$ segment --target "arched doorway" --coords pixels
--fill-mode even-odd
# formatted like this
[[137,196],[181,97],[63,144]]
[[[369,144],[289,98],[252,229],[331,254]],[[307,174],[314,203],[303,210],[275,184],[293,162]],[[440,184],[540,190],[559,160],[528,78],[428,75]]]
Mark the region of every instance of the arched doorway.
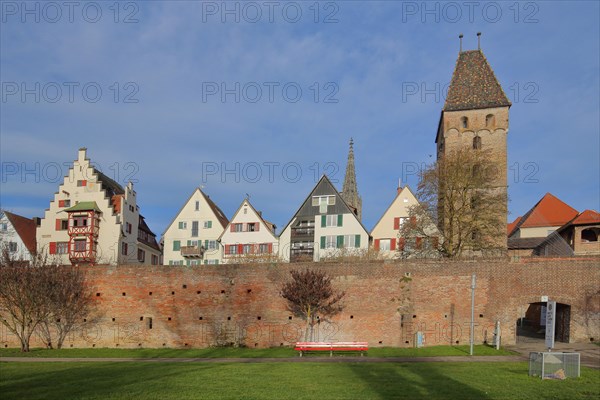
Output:
[[[524,315],[517,320],[516,329],[517,343],[544,343],[545,337],[545,322],[546,302],[535,302],[530,303]],[[570,322],[571,306],[567,304],[557,303],[556,308],[555,337],[555,342],[560,342],[569,343],[570,339]]]

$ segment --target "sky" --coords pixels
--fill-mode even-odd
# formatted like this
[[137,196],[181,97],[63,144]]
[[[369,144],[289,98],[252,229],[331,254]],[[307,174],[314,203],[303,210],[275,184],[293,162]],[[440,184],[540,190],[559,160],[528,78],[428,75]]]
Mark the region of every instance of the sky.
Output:
[[435,133],[459,50],[458,34],[464,34],[463,50],[477,49],[477,32],[482,32],[481,47],[511,103],[508,141],[509,221],[526,212],[548,191],[578,210],[600,209],[600,2],[591,1],[458,2],[366,1],[259,1],[255,2],[169,1],[23,2],[1,1],[0,48],[0,118],[1,208],[29,217],[42,216],[81,146],[99,169],[123,185],[133,180],[140,208],[151,229],[160,236],[196,187],[202,187],[230,219],[246,195],[263,216],[283,229],[324,172],[341,191],[350,141],[353,137],[359,193],[363,200],[363,223],[370,231],[395,196],[398,183],[416,188],[418,169],[435,161]]

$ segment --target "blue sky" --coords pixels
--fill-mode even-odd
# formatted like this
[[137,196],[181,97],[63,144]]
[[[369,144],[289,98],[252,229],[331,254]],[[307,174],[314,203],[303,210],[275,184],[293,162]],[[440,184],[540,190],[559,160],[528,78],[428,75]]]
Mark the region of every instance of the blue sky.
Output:
[[324,171],[342,187],[349,138],[354,137],[358,184],[363,200],[363,223],[370,230],[395,196],[398,179],[416,187],[415,167],[434,161],[436,129],[444,99],[443,92],[451,76],[459,50],[458,33],[464,33],[463,49],[477,49],[476,32],[482,31],[482,48],[512,104],[508,139],[510,220],[524,213],[548,191],[579,210],[600,208],[600,83],[599,2],[379,2],[375,1],[301,2],[235,2],[163,1],[137,2],[78,2],[71,10],[61,2],[1,2],[0,75],[2,94],[0,106],[1,207],[29,217],[42,216],[58,185],[57,165],[65,175],[80,146],[88,147],[88,156],[107,174],[122,183],[134,178],[139,204],[151,228],[160,235],[196,186],[201,185],[230,218],[248,193],[254,206],[279,227],[285,225]]

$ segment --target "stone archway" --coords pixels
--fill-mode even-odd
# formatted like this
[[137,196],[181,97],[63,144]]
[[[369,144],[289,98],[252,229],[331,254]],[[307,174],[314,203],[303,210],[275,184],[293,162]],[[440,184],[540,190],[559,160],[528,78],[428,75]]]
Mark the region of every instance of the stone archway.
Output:
[[[520,343],[543,344],[545,339],[545,320],[546,302],[538,302],[530,302],[525,313],[516,320],[516,344]],[[556,307],[555,342],[559,342],[570,343],[571,305],[557,302]]]

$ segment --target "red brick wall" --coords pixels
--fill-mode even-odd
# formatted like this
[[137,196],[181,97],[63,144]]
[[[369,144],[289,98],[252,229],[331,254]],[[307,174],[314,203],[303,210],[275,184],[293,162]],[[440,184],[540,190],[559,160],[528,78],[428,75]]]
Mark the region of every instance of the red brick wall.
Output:
[[[571,306],[571,341],[587,341],[591,338],[600,340],[600,259],[565,259],[515,262],[477,260],[472,262],[419,262],[344,264],[225,265],[192,267],[143,266],[94,267],[89,270],[99,314],[89,318],[85,327],[76,331],[66,340],[65,347],[204,347],[221,343],[242,343],[250,347],[289,345],[302,337],[304,322],[288,313],[278,290],[293,268],[315,268],[323,270],[333,276],[336,287],[347,292],[344,311],[330,321],[321,321],[315,334],[315,340],[353,340],[368,341],[371,346],[414,346],[414,332],[418,330],[426,332],[426,345],[457,343],[466,344],[469,340],[471,274],[477,274],[475,318],[476,326],[475,333],[476,343],[491,339],[494,322],[499,319],[503,332],[503,344],[514,343],[516,320],[525,316],[529,303],[538,302],[542,295]],[[0,342],[2,346],[17,346],[18,341],[2,327]],[[33,345],[40,345],[34,338]]]

